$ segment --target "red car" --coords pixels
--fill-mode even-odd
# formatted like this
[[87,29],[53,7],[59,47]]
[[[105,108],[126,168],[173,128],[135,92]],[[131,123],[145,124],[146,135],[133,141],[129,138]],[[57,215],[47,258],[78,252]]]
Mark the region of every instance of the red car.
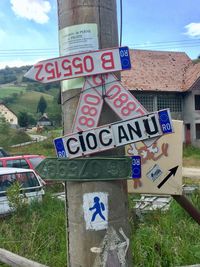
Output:
[[41,155],[15,155],[17,156],[1,157],[0,160],[0,167],[9,167],[22,168],[31,169],[35,169],[36,166],[44,159],[45,159],[45,156]]

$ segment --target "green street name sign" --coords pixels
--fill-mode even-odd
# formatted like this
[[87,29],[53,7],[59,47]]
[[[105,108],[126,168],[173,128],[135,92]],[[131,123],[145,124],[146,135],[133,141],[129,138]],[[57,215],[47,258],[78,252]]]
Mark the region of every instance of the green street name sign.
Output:
[[104,180],[131,179],[131,167],[132,161],[130,157],[93,157],[91,158],[80,158],[76,159],[56,158],[46,158],[37,166],[36,170],[40,176],[44,179],[49,180],[72,181],[83,181]]

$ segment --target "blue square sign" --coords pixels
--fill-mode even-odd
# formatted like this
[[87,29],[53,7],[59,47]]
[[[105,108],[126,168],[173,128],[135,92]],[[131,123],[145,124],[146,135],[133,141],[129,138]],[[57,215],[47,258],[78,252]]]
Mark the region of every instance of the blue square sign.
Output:
[[132,178],[141,178],[141,157],[139,156],[131,156],[132,160]]
[[129,52],[129,48],[127,47],[121,47],[120,46],[119,51],[121,62],[122,70],[126,70],[131,69],[131,62]]
[[54,139],[54,144],[57,154],[58,157],[60,158],[67,157],[67,156],[64,146],[62,138],[56,138],[58,139]]
[[165,134],[170,133],[174,132],[173,131],[172,123],[170,114],[168,109],[163,110],[159,111],[158,112],[160,125],[161,125],[162,132]]

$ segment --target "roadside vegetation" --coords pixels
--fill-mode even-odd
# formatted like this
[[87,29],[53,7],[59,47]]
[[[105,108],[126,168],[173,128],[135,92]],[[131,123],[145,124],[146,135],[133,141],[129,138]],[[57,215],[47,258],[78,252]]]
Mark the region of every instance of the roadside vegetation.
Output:
[[187,166],[190,167],[199,167],[200,169],[200,148],[198,148],[188,145],[190,146],[184,146],[183,153],[183,164],[186,168]]
[[[200,261],[200,252],[199,248],[200,240],[200,235],[199,226],[174,200],[169,210],[165,212],[158,211],[137,217],[134,208],[134,203],[135,196],[129,195],[130,211],[130,221],[132,234],[130,238],[133,257],[133,266],[140,267],[159,267],[180,266],[192,264],[198,264]],[[47,191],[42,203],[33,202],[30,206],[22,207],[11,216],[0,221],[0,241],[1,247],[13,252],[51,267],[63,267],[67,266],[65,214],[64,201],[54,198]],[[196,207],[200,208],[200,192],[196,192],[191,199]]]
[[[53,198],[47,193],[44,198],[42,203],[33,202],[30,206],[26,206],[16,211],[16,213],[9,217],[0,220],[0,247],[8,250],[22,256],[47,265],[47,266],[58,267],[62,267],[66,266],[66,248],[65,217],[64,203],[56,198]],[[0,262],[0,266],[5,266]]]
[[[170,267],[196,264],[200,264],[200,236],[199,225],[173,200],[169,210],[164,212],[159,211],[138,215],[135,210],[135,200],[141,196],[129,195],[129,199],[131,234],[130,238],[133,257],[134,267]],[[15,203],[11,203],[17,209],[14,213],[8,217],[0,219],[0,247],[6,249],[22,256],[44,264],[50,267],[63,267],[67,266],[66,239],[66,227],[65,208],[64,201],[52,197],[52,193],[59,189],[63,190],[62,184],[56,185],[46,186],[44,199],[41,203],[33,202],[30,206],[26,206]],[[47,104],[46,111],[50,119],[57,123],[56,128],[43,130],[42,134],[47,136],[46,140],[42,142],[37,142],[27,146],[11,148],[11,146],[20,143],[32,140],[27,133],[36,134],[35,132],[11,129],[6,122],[0,118],[0,146],[2,146],[11,154],[40,154],[50,157],[55,157],[55,152],[53,144],[53,139],[62,135],[62,129],[57,127],[60,125],[61,117],[60,105],[58,105],[59,89],[57,84],[52,86],[39,84],[34,82],[23,81],[23,86],[19,84],[19,77],[16,69],[7,68],[4,72],[0,72],[0,99],[4,101],[6,105],[17,114],[25,113],[36,121],[41,114],[37,112],[38,103],[43,96]],[[200,149],[188,146],[183,149],[183,165],[200,167]],[[200,192],[198,189],[191,197],[194,206],[200,209]],[[13,73],[9,81],[7,79],[7,72]],[[2,85],[6,82],[8,83],[13,82],[17,84],[11,85]],[[191,179],[184,179],[184,183],[191,183]],[[15,199],[15,195],[12,195],[11,202]],[[24,72],[28,69],[21,69]],[[7,266],[0,263],[0,266]]]
[[[129,200],[130,214],[129,218],[131,227],[131,246],[134,262],[133,266],[138,267],[162,267],[190,265],[200,263],[200,236],[199,225],[173,200],[169,210],[164,212],[158,211],[138,216],[135,211],[135,199],[140,197],[136,195],[129,195]],[[46,195],[41,203],[34,202],[29,206],[17,209],[15,213],[8,217],[0,220],[0,241],[1,247],[23,256],[51,267],[67,267],[66,236],[65,208],[64,201],[52,197],[50,192],[54,192],[56,186],[46,187]],[[45,132],[48,137],[45,141],[31,144],[33,145],[16,148],[9,148],[9,152],[13,154],[28,154],[32,153],[55,157],[55,153],[52,140],[56,137],[62,134],[61,129]],[[200,166],[200,150],[192,147],[184,147],[184,157],[183,161],[188,162],[188,159]],[[191,197],[194,206],[200,209],[200,192],[198,189]]]
[[10,127],[8,123],[3,119],[5,118],[0,117],[0,146],[3,147],[5,148],[3,149],[9,149],[11,145],[18,144],[18,143],[27,142],[31,140],[30,136],[28,135],[23,131],[14,129]]
[[[140,220],[137,218],[132,219],[132,238],[131,238],[134,261],[136,267],[146,266],[151,267],[159,266],[163,267],[176,266],[183,266],[195,264],[200,264],[200,252],[199,248],[200,240],[200,236],[199,225],[173,200],[169,210],[165,212],[158,211],[147,214],[141,217]],[[200,209],[200,190],[199,192],[194,193],[191,200],[193,202],[194,206]]]

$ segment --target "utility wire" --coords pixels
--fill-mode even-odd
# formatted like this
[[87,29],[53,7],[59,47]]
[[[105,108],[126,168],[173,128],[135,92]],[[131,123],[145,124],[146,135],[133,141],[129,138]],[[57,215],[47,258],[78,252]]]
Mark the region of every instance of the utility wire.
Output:
[[[183,40],[179,40],[175,41],[176,40],[170,41],[162,41],[154,42],[151,44],[161,44],[165,43],[163,44],[170,43],[180,43],[184,42],[182,43],[187,42],[193,42],[200,41],[199,37],[198,39],[189,40],[187,39]],[[141,45],[141,43],[139,44],[133,44],[136,45]]]
[[[151,42],[149,43],[127,43],[126,45],[130,46],[139,47],[150,47],[154,46],[159,47],[180,46],[191,45],[195,45],[199,46],[200,42],[200,39],[195,39],[197,40],[188,40],[170,41]],[[58,53],[60,49],[56,48],[40,48],[28,49],[24,48],[26,49],[0,49],[0,53],[9,53],[11,52],[16,53],[16,54],[21,52],[26,53],[36,53],[36,52],[40,53],[45,53],[54,52]],[[119,38],[122,40],[122,37]],[[120,34],[121,36],[123,35],[121,34]]]
[[123,19],[122,15],[123,17],[122,6],[122,0],[120,0],[120,43],[119,43],[121,47],[122,43],[122,23],[123,25],[122,21]]
[[[200,43],[200,39],[195,39],[197,40],[188,40],[170,41],[162,41],[158,42],[142,43],[128,43],[125,45],[136,46],[161,46],[166,45],[164,46],[179,45],[189,45],[198,44]],[[17,53],[20,52],[27,52],[25,53],[34,52],[48,52],[50,51],[55,52],[59,52],[59,49],[57,48],[40,48],[28,49],[24,48],[26,49],[0,49],[0,52],[10,52],[12,51]]]
[[[189,40],[169,41],[165,41],[155,42],[147,44],[143,43],[145,44],[139,43],[141,44],[127,43],[126,45],[134,49],[144,49],[149,50],[147,49],[162,50],[168,50],[195,47],[200,47],[200,39],[195,39],[197,40]],[[5,58],[21,56],[26,57],[32,57],[30,56],[39,57],[57,57],[59,56],[59,52],[58,48],[38,48],[28,49],[24,48],[26,49],[0,49],[0,58]],[[122,27],[121,25],[120,36],[120,45],[121,47],[122,37]]]

